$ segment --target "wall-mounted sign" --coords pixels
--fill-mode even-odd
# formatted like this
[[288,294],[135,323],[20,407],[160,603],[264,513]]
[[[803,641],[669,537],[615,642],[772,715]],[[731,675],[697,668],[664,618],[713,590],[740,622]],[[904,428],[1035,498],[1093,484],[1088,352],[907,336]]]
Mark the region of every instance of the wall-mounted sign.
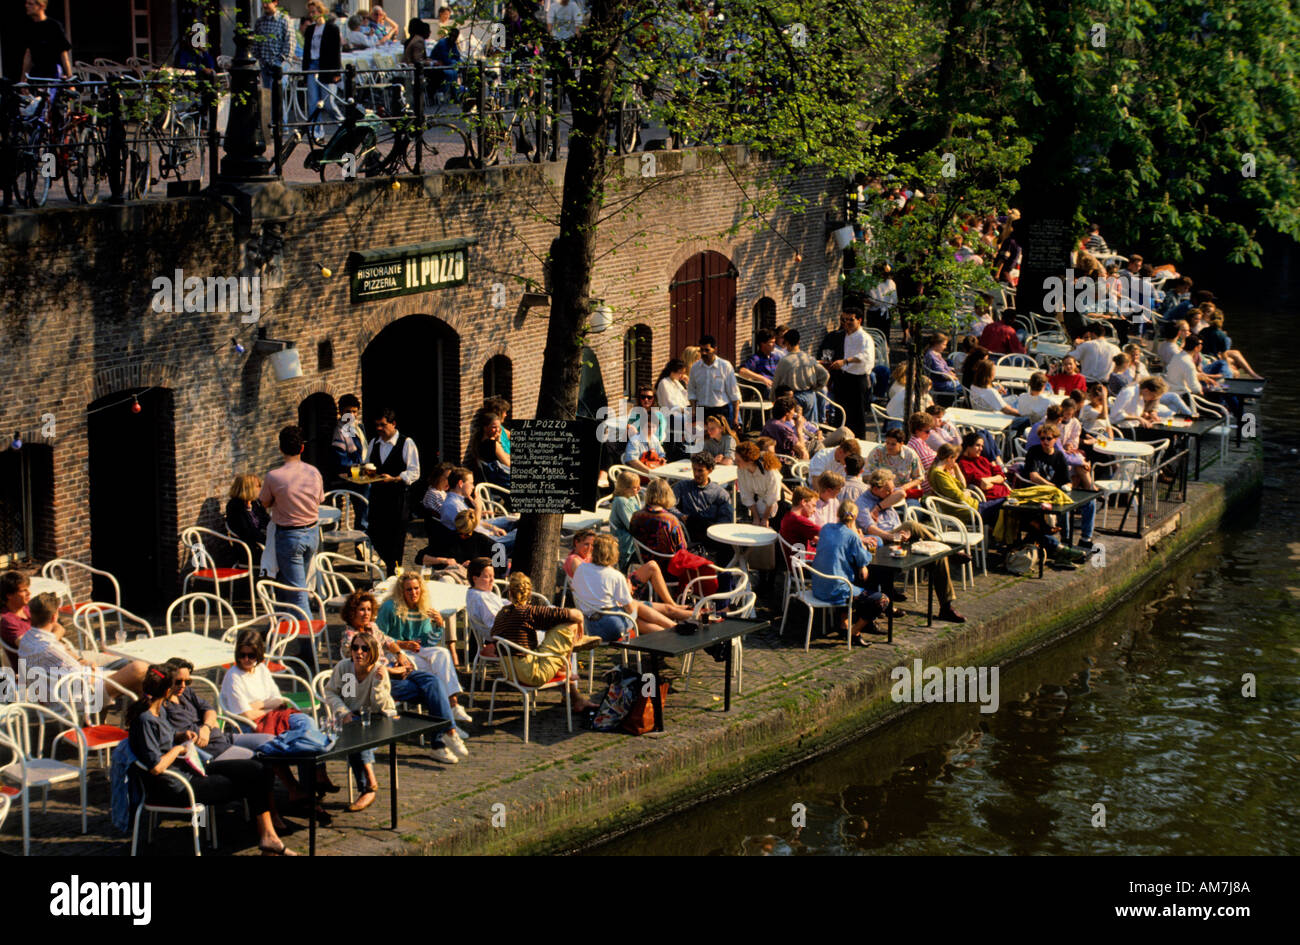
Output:
[[511,505],[513,510],[522,513],[572,513],[595,507],[599,453],[595,421],[585,419],[565,420],[514,420],[507,423],[511,438]]
[[468,279],[468,247],[477,243],[476,238],[461,238],[349,253],[347,261],[352,303],[365,302],[418,293],[464,284]]

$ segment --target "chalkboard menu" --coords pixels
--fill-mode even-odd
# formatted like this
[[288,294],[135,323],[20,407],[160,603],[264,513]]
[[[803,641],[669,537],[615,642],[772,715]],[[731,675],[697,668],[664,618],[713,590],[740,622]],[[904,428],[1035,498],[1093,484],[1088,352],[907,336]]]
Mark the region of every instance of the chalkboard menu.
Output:
[[521,513],[570,513],[593,509],[595,505],[599,457],[595,421],[587,419],[568,420],[512,420],[507,423],[511,442],[511,510]]
[[1019,241],[1023,246],[1022,271],[1031,269],[1040,272],[1063,274],[1068,265],[1072,239],[1067,221],[1061,218],[1037,217],[1030,220],[1023,236]]

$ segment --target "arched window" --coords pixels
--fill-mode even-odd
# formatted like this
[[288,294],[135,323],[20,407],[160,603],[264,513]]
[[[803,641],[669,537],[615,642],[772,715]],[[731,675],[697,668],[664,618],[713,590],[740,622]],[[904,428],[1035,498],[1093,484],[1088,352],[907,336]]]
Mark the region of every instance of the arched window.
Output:
[[637,386],[653,386],[652,339],[652,330],[648,325],[638,324],[629,329],[624,337],[623,381],[624,395],[630,399],[634,399]]
[[777,324],[777,309],[775,301],[769,297],[764,296],[757,300],[753,308],[753,327],[755,334],[761,329],[775,329]]
[[484,399],[496,396],[500,396],[513,403],[513,371],[511,359],[504,355],[496,355],[488,360],[483,370],[483,383]]

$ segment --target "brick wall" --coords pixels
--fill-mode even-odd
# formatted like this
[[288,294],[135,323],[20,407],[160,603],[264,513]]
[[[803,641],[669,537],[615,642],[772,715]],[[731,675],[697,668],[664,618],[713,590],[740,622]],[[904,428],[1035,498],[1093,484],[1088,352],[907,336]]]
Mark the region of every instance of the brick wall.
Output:
[[[445,422],[464,439],[472,413],[482,401],[482,368],[494,354],[511,358],[516,416],[532,416],[545,344],[546,308],[518,312],[523,287],[514,276],[544,282],[542,262],[554,233],[563,165],[518,165],[405,179],[396,191],[387,182],[357,181],[289,188],[290,213],[283,217],[285,288],[263,290],[261,322],[269,337],[296,341],[305,377],[277,383],[268,362],[252,352],[253,329],[236,314],[157,314],[150,309],[153,279],[180,270],[199,277],[239,275],[244,259],[232,212],[205,198],[16,214],[0,222],[0,353],[7,390],[0,407],[0,430],[40,443],[41,414],[55,414],[53,528],[40,544],[40,553],[89,560],[86,407],[100,397],[157,385],[175,392],[176,525],[214,524],[233,474],[267,469],[278,461],[274,432],[297,418],[297,404],[314,392],[361,392],[361,352],[386,326],[408,315],[432,315],[459,337],[460,402],[443,397]],[[804,212],[778,212],[757,225],[745,218],[736,180],[708,154],[658,151],[656,178],[643,179],[637,154],[613,165],[592,290],[616,312],[612,329],[589,338],[611,398],[622,394],[622,335],[635,323],[651,326],[655,372],[670,357],[669,284],[678,267],[697,251],[712,250],[725,254],[737,268],[737,351],[748,354],[755,302],[764,295],[776,300],[777,320],[800,327],[811,347],[837,315],[839,260],[825,232],[824,215],[835,203],[825,180],[813,174],[793,182],[792,191],[807,202]],[[476,237],[467,285],[371,303],[351,304],[345,262],[348,252],[457,237]],[[333,369],[317,370],[317,343],[328,338],[334,347]],[[744,153],[732,153],[741,183],[753,184]],[[505,308],[492,307],[492,285],[500,281],[508,288]],[[805,285],[807,307],[791,309],[792,285]],[[250,349],[240,356],[229,341],[234,335]]]

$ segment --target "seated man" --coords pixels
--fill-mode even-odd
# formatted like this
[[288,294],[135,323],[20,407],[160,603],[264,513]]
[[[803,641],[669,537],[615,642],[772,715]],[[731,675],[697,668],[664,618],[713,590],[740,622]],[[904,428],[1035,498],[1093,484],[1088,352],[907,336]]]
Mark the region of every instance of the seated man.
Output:
[[702,452],[692,456],[692,480],[678,480],[672,487],[676,502],[675,512],[682,520],[692,541],[705,541],[708,527],[714,524],[734,522],[733,507],[724,488],[709,479],[716,462],[710,454]]
[[[103,677],[139,696],[148,664],[138,660],[121,659],[91,650],[79,651],[65,639],[66,629],[57,621],[58,597],[48,592],[36,596],[29,604],[30,627],[19,639],[18,657],[25,665],[29,687],[34,681],[31,676],[33,670],[45,673],[46,701],[53,701],[53,688],[60,677],[89,670],[98,678]],[[111,697],[116,691],[103,694]],[[105,670],[114,670],[109,676]]]
[[[474,491],[474,474],[467,467],[454,467],[448,475],[446,496],[443,501],[439,521],[446,530],[443,541],[450,542],[456,530],[456,519],[461,511],[472,510],[479,514],[479,531],[501,544],[509,551],[513,548],[515,537],[514,525],[507,518],[493,519],[486,517],[482,503]],[[430,536],[430,544],[435,545],[434,538]]]
[[808,453],[802,430],[797,427],[797,404],[793,397],[782,397],[773,402],[772,417],[762,429],[762,435],[770,437],[775,441],[774,452],[781,455],[791,456],[797,459],[808,459]]
[[754,351],[742,364],[736,372],[737,378],[758,386],[759,390],[765,392],[771,389],[776,367],[781,358],[775,354],[776,340],[774,332],[769,329],[760,329],[756,334]]
[[[1027,450],[1020,476],[1030,482],[1039,485],[1052,485],[1070,493],[1072,473],[1063,450],[1059,449],[1057,444],[1060,437],[1060,428],[1054,423],[1046,422],[1039,429],[1039,444]],[[1081,531],[1079,547],[1089,551],[1093,548],[1092,538],[1096,508],[1094,502],[1089,502],[1079,507],[1081,515]]]
[[810,485],[824,472],[831,471],[844,475],[846,471],[845,462],[849,454],[862,455],[859,441],[854,438],[846,426],[840,428],[826,435],[823,448],[815,453],[810,460],[808,473]]
[[[872,473],[868,481],[868,489],[857,499],[857,526],[863,535],[875,538],[882,543],[896,543],[908,540],[933,540],[935,536],[931,530],[920,522],[901,520],[898,509],[905,507],[904,492],[896,488],[894,472],[882,467]],[[941,605],[939,619],[951,622],[965,622],[965,618],[951,606],[955,595],[946,558],[940,567],[934,568],[931,578]],[[884,590],[894,601],[906,601],[905,592],[887,586]],[[963,564],[971,559],[964,551],[952,556]]]

